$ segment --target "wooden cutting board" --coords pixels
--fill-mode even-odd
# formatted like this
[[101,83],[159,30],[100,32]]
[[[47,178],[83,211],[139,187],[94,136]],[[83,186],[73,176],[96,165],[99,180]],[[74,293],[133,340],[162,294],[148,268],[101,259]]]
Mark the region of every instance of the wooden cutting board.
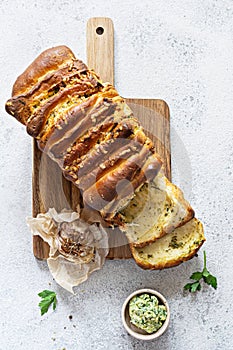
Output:
[[[64,208],[71,208],[75,210],[80,198],[79,190],[72,184],[64,178],[60,169],[57,165],[38,149],[35,141],[33,141],[33,184],[32,188],[33,194],[33,216],[47,211],[50,207],[54,207],[58,212]],[[146,133],[154,142],[157,153],[160,155],[164,163],[164,171],[169,180],[171,176],[170,139],[170,121],[169,108],[165,101],[157,99],[136,99],[127,98],[125,99],[144,128]],[[93,68],[100,76],[103,81],[107,81],[114,84],[114,32],[112,20],[108,18],[90,18],[87,24],[87,63],[89,68]],[[109,237],[110,251],[108,257],[110,259],[123,259],[130,258],[131,254],[125,237],[118,229],[109,233]],[[46,259],[48,256],[48,245],[38,236],[33,236],[33,251],[35,256],[39,259]]]

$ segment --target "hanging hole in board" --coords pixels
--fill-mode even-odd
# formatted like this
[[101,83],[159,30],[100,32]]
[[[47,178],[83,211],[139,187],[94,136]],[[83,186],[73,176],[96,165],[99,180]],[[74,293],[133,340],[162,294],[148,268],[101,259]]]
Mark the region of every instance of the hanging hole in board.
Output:
[[98,35],[102,35],[104,32],[104,28],[102,27],[98,27],[96,28],[96,32]]

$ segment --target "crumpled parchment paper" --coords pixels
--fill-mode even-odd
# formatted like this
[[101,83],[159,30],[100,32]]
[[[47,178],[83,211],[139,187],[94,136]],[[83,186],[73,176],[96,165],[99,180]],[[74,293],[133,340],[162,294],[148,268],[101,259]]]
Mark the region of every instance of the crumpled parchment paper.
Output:
[[70,292],[74,294],[73,288],[86,280],[93,271],[100,269],[103,265],[109,250],[108,245],[108,235],[100,223],[88,223],[80,218],[80,211],[75,212],[64,209],[59,213],[53,208],[50,208],[46,214],[39,213],[36,218],[30,217],[26,218],[27,223],[33,235],[38,235],[50,246],[49,257],[47,260],[48,266],[51,273],[57,283]]

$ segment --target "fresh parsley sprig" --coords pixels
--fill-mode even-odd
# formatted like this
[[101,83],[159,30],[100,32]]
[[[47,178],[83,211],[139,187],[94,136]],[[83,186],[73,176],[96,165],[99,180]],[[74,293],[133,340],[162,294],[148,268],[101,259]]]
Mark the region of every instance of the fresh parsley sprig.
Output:
[[199,271],[193,273],[190,277],[190,279],[194,280],[196,282],[191,283],[187,283],[184,287],[184,290],[189,290],[190,292],[194,292],[202,290],[201,289],[201,285],[200,281],[203,279],[204,282],[211,286],[215,289],[217,289],[217,278],[211,274],[210,273],[207,269],[206,264],[206,253],[204,250],[204,267],[202,271],[201,272]]
[[51,304],[53,305],[53,310],[55,310],[56,309],[57,301],[56,293],[52,291],[46,290],[44,290],[37,295],[42,298],[42,299],[38,305],[40,308],[41,312],[41,316],[45,314],[48,310]]

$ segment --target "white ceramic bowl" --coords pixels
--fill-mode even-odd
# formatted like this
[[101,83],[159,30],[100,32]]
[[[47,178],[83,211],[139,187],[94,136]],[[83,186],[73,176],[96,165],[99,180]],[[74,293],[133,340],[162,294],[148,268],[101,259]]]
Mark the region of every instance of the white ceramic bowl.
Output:
[[[170,312],[169,307],[167,301],[163,295],[156,291],[152,289],[150,289],[144,288],[146,289],[141,289],[134,292],[128,296],[124,303],[122,307],[122,321],[125,328],[128,333],[132,336],[140,340],[151,340],[155,339],[159,337],[165,332],[168,327],[170,318]],[[143,330],[135,326],[130,322],[129,309],[129,303],[130,301],[134,296],[143,294],[146,293],[151,295],[155,295],[158,299],[160,304],[164,305],[166,307],[167,313],[167,317],[163,324],[159,330],[155,332],[150,334]]]

